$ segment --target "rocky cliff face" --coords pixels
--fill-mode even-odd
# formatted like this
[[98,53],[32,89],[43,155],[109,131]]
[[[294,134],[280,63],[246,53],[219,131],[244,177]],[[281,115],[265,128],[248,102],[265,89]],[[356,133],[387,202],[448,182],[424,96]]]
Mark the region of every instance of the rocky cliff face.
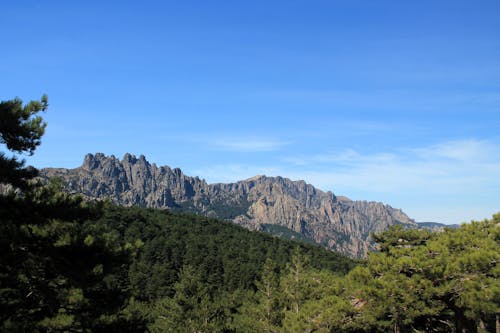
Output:
[[142,155],[138,158],[127,153],[122,160],[98,153],[87,155],[81,167],[74,169],[41,169],[41,178],[61,177],[66,191],[82,194],[90,198],[108,198],[121,205],[137,205],[149,207],[189,211],[230,220],[251,230],[262,230],[264,225],[274,224],[288,228],[331,249],[356,257],[364,256],[374,247],[369,238],[370,232],[379,232],[396,223],[416,228],[416,223],[400,210],[378,202],[352,201],[344,197],[336,197],[332,192],[323,192],[302,181],[292,181],[287,178],[259,176],[234,183],[224,184],[209,184],[197,177],[186,177],[179,168],[173,169],[166,166],[160,167],[149,163]]

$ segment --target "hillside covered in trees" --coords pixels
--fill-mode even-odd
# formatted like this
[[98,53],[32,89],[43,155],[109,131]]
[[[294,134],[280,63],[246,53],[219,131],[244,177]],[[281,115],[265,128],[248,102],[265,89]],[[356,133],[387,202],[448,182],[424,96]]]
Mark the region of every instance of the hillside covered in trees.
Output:
[[[500,214],[494,215],[492,219],[463,225],[459,228],[436,233],[425,230],[406,230],[400,226],[374,236],[380,249],[364,261],[355,261],[316,246],[288,241],[249,231],[229,223],[205,217],[136,207],[120,207],[108,202],[90,202],[60,191],[61,184],[54,180],[45,187],[33,181],[38,171],[3,153],[0,157],[0,182],[4,189],[0,197],[0,332],[11,332],[494,332],[499,330],[500,297],[499,266]],[[0,103],[0,141],[13,153],[32,153],[39,144],[45,125],[37,113],[47,107],[47,98],[23,106],[19,99]]]
[[138,206],[194,213],[227,220],[251,230],[272,231],[281,230],[277,234],[287,234],[319,244],[331,250],[355,257],[364,257],[375,248],[369,234],[380,232],[395,224],[401,224],[413,229],[419,226],[401,210],[379,202],[355,201],[320,190],[302,180],[296,181],[282,177],[269,177],[261,175],[231,183],[220,183],[208,184],[203,178],[186,176],[181,169],[150,163],[143,154],[139,157],[126,153],[121,160],[113,156],[107,156],[102,153],[86,154],[82,166],[73,169],[55,168],[47,168],[40,170],[40,178],[48,181],[54,177],[62,180],[63,190],[71,193],[80,194],[89,199],[109,199],[116,204],[124,206]]
[[163,211],[90,204],[57,192],[44,189],[39,191],[49,202],[32,201],[28,210],[25,199],[2,197],[1,308],[2,331],[64,331],[199,332],[388,332],[411,332],[415,329],[428,332],[476,332],[477,326],[493,332],[499,303],[498,268],[498,214],[493,220],[473,223],[458,229],[434,234],[424,231],[407,231],[396,228],[378,236],[382,251],[355,266],[351,260],[318,247],[295,243],[246,230],[226,222],[189,215],[181,215]]
[[[353,267],[353,260],[315,246],[294,243],[244,229],[223,221],[190,215],[174,214],[166,211],[116,207],[112,205],[87,203],[50,189],[39,190],[29,203],[14,196],[2,197],[2,253],[1,300],[3,329],[7,331],[47,331],[77,329],[96,331],[145,331],[147,327],[155,327],[161,324],[160,318],[171,315],[177,326],[169,322],[170,327],[179,327],[192,320],[193,330],[205,321],[206,329],[221,330],[229,325],[244,300],[255,292],[266,262],[270,260],[276,272],[285,272],[294,255],[311,258],[311,267],[328,270],[343,275]],[[51,201],[40,200],[40,195]]]

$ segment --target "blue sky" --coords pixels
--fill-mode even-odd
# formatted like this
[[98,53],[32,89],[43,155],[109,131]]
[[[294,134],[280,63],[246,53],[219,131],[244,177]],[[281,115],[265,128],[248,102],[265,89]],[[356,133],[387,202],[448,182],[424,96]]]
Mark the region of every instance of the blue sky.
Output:
[[155,164],[182,168],[187,175],[198,175],[210,182],[227,182],[248,178],[257,174],[280,175],[294,180],[303,179],[319,188],[360,200],[381,201],[403,210],[418,221],[460,222],[489,217],[500,210],[500,1],[364,1],[360,0],[298,1],[19,1],[1,3],[0,99],[36,99],[46,92],[51,106],[44,116],[49,124],[41,147],[26,161],[38,167],[79,167],[86,153],[101,152],[121,158],[125,152],[144,155]]

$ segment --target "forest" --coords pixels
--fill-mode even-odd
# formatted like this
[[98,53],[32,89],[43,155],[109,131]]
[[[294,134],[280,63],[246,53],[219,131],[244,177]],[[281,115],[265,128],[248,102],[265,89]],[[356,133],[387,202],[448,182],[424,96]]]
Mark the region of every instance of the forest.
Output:
[[296,242],[246,230],[224,221],[184,213],[133,207],[119,207],[107,201],[89,202],[78,196],[64,193],[57,179],[48,184],[40,184],[36,178],[37,172],[15,156],[21,153],[32,154],[40,143],[46,125],[38,114],[48,107],[46,96],[25,105],[18,99],[0,102],[0,142],[10,152],[0,154],[0,331],[7,332],[402,332],[499,332],[500,296],[499,267],[500,213],[488,220],[473,222],[439,232],[395,227],[373,237],[380,249],[365,259],[356,261],[314,245]]

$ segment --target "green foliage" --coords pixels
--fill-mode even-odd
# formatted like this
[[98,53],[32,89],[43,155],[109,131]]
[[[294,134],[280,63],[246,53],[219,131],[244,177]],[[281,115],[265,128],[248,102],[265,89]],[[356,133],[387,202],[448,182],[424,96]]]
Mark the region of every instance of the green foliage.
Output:
[[281,238],[286,239],[302,242],[313,245],[317,244],[315,241],[305,236],[286,227],[280,225],[272,224],[262,224],[262,231]]
[[35,116],[38,112],[47,110],[48,104],[48,99],[45,94],[40,101],[30,101],[27,105],[23,106],[22,100],[18,98],[11,100],[0,102],[0,143],[6,145],[8,149],[19,153],[24,152],[33,153],[36,148],[41,142],[41,137],[43,136],[46,125],[41,116]]
[[[256,289],[255,282],[260,277],[266,258],[271,258],[279,268],[283,269],[292,256],[296,243],[275,238],[262,233],[252,232],[230,223],[195,215],[173,213],[166,211],[137,208],[128,208],[108,206],[100,221],[119,233],[125,243],[134,244],[138,242],[142,244],[131,266],[129,276],[134,296],[140,301],[150,301],[166,296],[171,297],[175,294],[174,285],[177,281],[182,267],[187,266],[195,267],[203,280],[211,286],[210,291],[221,289],[225,291]],[[353,261],[343,256],[325,250],[319,247],[300,244],[299,251],[314,258],[311,263],[314,267],[326,268],[344,273],[354,266]]]
[[[375,237],[380,243],[381,252],[371,254],[367,261],[353,269],[345,276],[334,275],[331,271],[310,268],[303,254],[296,253],[285,270],[281,271],[279,284],[275,288],[278,295],[272,308],[266,305],[270,304],[259,290],[244,302],[235,321],[240,332],[252,332],[252,326],[258,331],[283,332],[450,332],[470,333],[495,331],[495,322],[498,318],[500,299],[499,269],[497,265],[500,259],[499,234],[500,213],[492,219],[463,225],[458,229],[448,229],[439,233],[433,233],[423,230],[405,230],[400,227],[395,227]],[[265,313],[270,313],[279,320],[265,327]],[[260,280],[265,282],[265,275]]]
[[[3,152],[0,156],[0,183],[22,191],[4,191],[0,198],[0,331],[11,332],[108,331],[121,325],[120,312],[127,297],[125,282],[129,257],[113,230],[94,222],[102,213],[102,205],[87,203],[80,198],[63,193],[59,190],[59,184],[55,181],[44,187],[30,180],[38,173],[32,168],[24,168],[24,162],[13,157],[8,159]],[[23,106],[21,100],[17,99],[0,103],[0,143],[13,153],[25,153],[32,154],[39,144],[46,125],[37,113],[47,108],[47,99],[45,95],[40,102],[33,101]]]
[[[117,237],[112,237],[116,232],[94,222],[100,208],[94,205],[85,203],[79,199],[48,188],[37,189],[25,197],[7,196],[0,197],[0,232],[2,236],[0,240],[0,319],[4,329],[27,331],[47,330],[52,331],[64,330],[68,327],[75,328],[91,328],[95,331],[109,327],[109,323],[103,323],[99,318],[104,315],[116,317],[126,298],[126,270],[123,265],[128,265],[129,255]],[[66,220],[69,213],[73,218]]]
[[199,331],[214,332],[224,330],[227,317],[227,307],[218,295],[214,295],[210,293],[209,286],[202,279],[198,271],[193,266],[184,266],[179,275],[179,281],[174,285],[175,293],[172,298],[166,297],[159,299],[155,304],[151,316],[154,321],[149,325],[149,329],[153,332],[194,332]]
[[[225,201],[211,202],[207,199],[202,202],[207,208],[208,206],[209,215],[216,216],[221,219],[226,220],[231,220],[240,215],[245,215],[252,203],[245,199],[235,200],[230,205]],[[172,212],[184,213],[201,214],[202,212],[200,208],[195,206],[192,202],[182,202],[184,203],[173,204]]]
[[[45,111],[48,105],[47,96],[43,95],[40,101],[32,101],[24,106],[21,100],[17,98],[10,100],[0,102],[0,144],[4,144],[9,151],[16,153],[27,153],[31,155],[40,143],[45,130],[46,125],[41,117],[36,115],[39,111]],[[37,175],[36,169],[29,167],[24,167],[25,162],[14,157],[7,157],[5,152],[0,152],[0,184],[9,184],[16,188],[25,189],[28,187],[28,181]]]
[[390,330],[404,332],[412,330],[444,332],[477,332],[479,326],[489,327],[493,331],[493,318],[499,311],[499,272],[498,263],[500,258],[498,214],[491,220],[466,224],[457,229],[447,229],[439,233],[432,233],[420,230],[404,230],[400,228],[393,228],[375,238],[380,242],[381,252],[372,254],[367,263],[367,270],[359,268],[350,273],[359,283],[360,296],[367,302],[366,311],[376,316],[375,326],[382,330]]
[[244,199],[240,199],[242,200],[233,202],[229,205],[225,201],[211,203],[210,209],[215,212],[215,215],[223,219],[231,220],[240,215],[245,215],[252,203]]
[[423,229],[406,229],[401,225],[395,225],[390,227],[389,231],[379,234],[373,234],[372,237],[378,244],[380,251],[386,253],[390,250],[393,249],[409,248],[421,245],[425,245],[427,240],[433,235],[429,230]]
[[235,326],[239,332],[279,332],[284,314],[283,311],[283,303],[281,297],[281,291],[279,283],[279,274],[276,266],[272,260],[268,258],[264,265],[260,281],[256,282],[257,289],[253,297],[248,297],[246,301],[241,307],[235,317]]
[[301,254],[297,249],[292,258],[291,263],[287,265],[286,274],[281,281],[282,289],[284,292],[284,296],[287,301],[287,307],[293,312],[298,313],[302,304],[311,296],[312,289],[310,289],[311,285],[307,275],[309,272],[310,268],[309,264],[310,258]]
[[[316,246],[301,245],[296,249],[297,244],[246,230],[233,224],[200,216],[173,213],[166,211],[137,208],[118,207],[107,204],[103,209],[103,216],[95,223],[116,231],[118,239],[132,247],[134,254],[131,261],[128,276],[129,289],[133,297],[128,308],[124,310],[128,319],[136,322],[152,331],[177,331],[201,329],[208,331],[229,331],[234,328],[233,317],[246,298],[253,298],[252,293],[261,289],[266,280],[260,280],[263,270],[270,270],[266,263],[273,262],[275,275],[274,280],[279,280],[278,274],[290,261],[294,251],[303,255],[312,254],[311,265],[321,268],[333,268],[343,275],[355,264],[350,260]],[[94,238],[85,237],[83,241],[87,244],[94,244]]]

